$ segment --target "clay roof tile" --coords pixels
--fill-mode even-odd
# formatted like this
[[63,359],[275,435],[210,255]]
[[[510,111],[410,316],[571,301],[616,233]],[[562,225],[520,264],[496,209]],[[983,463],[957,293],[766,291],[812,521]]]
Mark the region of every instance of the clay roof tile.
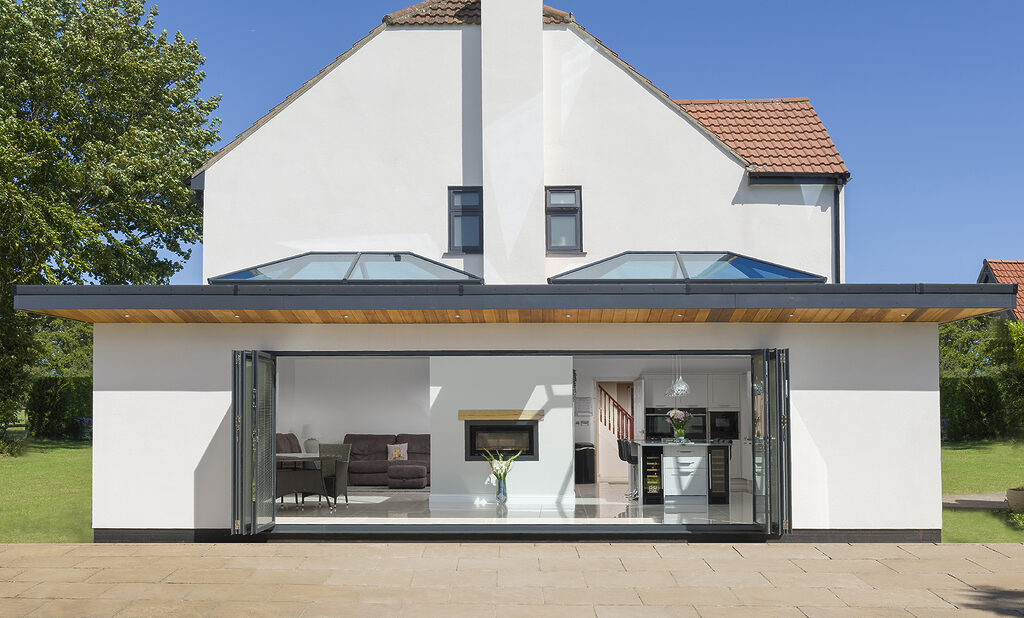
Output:
[[730,147],[755,166],[757,171],[787,173],[817,173],[850,175],[848,170],[808,98],[786,98],[782,99],[712,99],[676,101],[683,109]]

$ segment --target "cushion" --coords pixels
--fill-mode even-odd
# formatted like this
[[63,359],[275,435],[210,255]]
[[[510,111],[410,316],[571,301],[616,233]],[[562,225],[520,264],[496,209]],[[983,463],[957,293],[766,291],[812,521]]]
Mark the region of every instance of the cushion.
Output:
[[316,438],[311,438],[306,440],[303,444],[304,452],[311,454],[319,454],[319,442]]
[[430,457],[430,434],[397,434],[395,441],[397,443],[406,443],[409,445],[408,452],[408,460],[429,461]]
[[388,452],[388,461],[394,461],[401,460],[403,461],[408,460],[408,444],[404,443],[400,444],[391,444],[387,446]]
[[297,437],[292,433],[283,434],[279,433],[275,435],[275,443],[276,451],[280,453],[299,453],[303,452]]
[[389,461],[382,459],[378,460],[368,460],[350,461],[349,468],[350,473],[361,474],[386,474],[389,468]]

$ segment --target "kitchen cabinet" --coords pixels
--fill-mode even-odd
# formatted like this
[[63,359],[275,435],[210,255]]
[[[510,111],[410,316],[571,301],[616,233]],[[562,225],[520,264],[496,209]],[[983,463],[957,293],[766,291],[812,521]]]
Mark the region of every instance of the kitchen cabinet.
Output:
[[646,407],[656,407],[660,408],[673,407],[708,407],[708,376],[704,374],[683,374],[683,378],[690,387],[690,391],[687,395],[677,398],[665,396],[665,392],[676,376],[664,375],[652,375],[644,376],[644,388],[646,403]]
[[708,408],[712,410],[740,410],[741,406],[741,376],[737,374],[733,375],[713,375],[709,376],[709,401]]
[[663,449],[662,464],[662,479],[664,496],[706,496],[708,489],[708,464],[707,447],[701,446],[667,446]]

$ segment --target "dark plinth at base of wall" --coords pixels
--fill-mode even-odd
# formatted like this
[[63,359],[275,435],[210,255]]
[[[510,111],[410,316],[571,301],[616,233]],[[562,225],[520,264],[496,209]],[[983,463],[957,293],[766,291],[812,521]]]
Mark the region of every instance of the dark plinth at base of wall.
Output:
[[777,540],[781,542],[802,542],[811,543],[820,542],[865,543],[906,543],[921,542],[936,543],[941,542],[941,529],[795,529]]
[[199,543],[222,542],[245,540],[249,542],[264,542],[264,538],[259,536],[253,537],[232,537],[229,529],[94,529],[94,543]]
[[94,542],[101,543],[307,542],[312,541],[339,542],[364,541],[447,541],[471,539],[475,541],[630,541],[755,543],[760,542],[840,542],[844,543],[879,542],[903,543],[920,542],[936,543],[941,541],[941,529],[798,529],[780,538],[766,536],[757,532],[720,530],[685,531],[666,529],[652,529],[649,525],[628,531],[621,525],[606,527],[593,525],[574,527],[561,525],[541,526],[478,526],[424,525],[300,526],[280,526],[272,532],[253,536],[232,536],[229,529],[94,529]]

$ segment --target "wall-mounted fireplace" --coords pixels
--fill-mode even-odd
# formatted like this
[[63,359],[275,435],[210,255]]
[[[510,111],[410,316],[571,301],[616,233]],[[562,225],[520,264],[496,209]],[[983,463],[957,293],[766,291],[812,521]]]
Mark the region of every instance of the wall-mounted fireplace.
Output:
[[534,461],[538,460],[538,420],[465,420],[465,457],[466,461],[484,460],[483,454],[486,449],[493,454],[500,451],[507,458],[522,450],[517,460]]

